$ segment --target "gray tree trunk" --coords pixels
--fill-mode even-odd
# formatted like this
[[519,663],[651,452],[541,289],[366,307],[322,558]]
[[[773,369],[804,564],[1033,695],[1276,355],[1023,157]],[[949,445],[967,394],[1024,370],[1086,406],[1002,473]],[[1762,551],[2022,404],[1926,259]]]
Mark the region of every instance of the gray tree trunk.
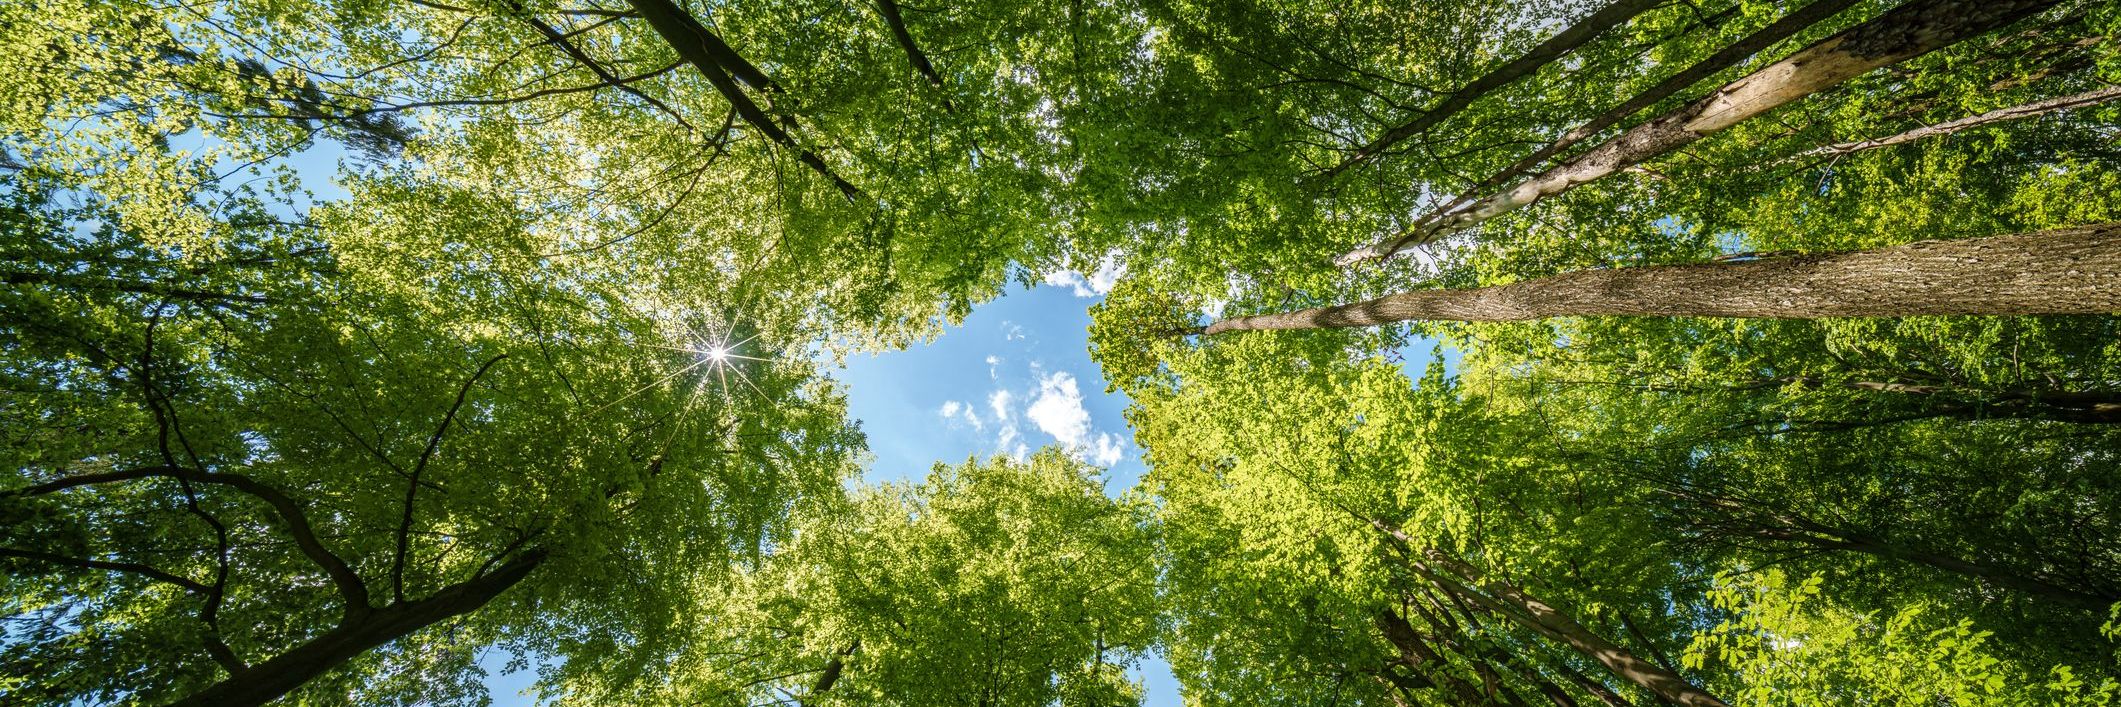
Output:
[[1920,242],[1866,251],[1788,256],[1733,263],[1716,262],[1579,271],[1495,287],[1412,291],[1352,304],[1224,319],[1203,329],[1204,335],[1241,330],[1360,327],[1402,321],[1515,321],[1567,316],[1676,316],[1792,319],[1942,315],[2111,314],[2121,311],[2121,222],[1990,237]]
[[1335,260],[1342,265],[1383,258],[1477,224],[1620,171],[1877,68],[1909,59],[1992,30],[2051,6],[2058,0],[1916,0],[1819,42],[1670,113],[1630,129],[1577,158],[1447,214],[1425,219],[1392,239],[1352,251]]

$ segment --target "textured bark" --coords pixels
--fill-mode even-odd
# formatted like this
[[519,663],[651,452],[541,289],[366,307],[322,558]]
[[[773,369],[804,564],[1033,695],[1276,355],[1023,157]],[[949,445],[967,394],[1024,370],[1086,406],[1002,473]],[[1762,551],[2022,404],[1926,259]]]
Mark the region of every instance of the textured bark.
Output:
[[2121,595],[2081,591],[2038,578],[1940,553],[1925,551],[1900,545],[1878,537],[1835,529],[1831,534],[1815,531],[1793,539],[1823,548],[1856,552],[1923,565],[1935,569],[1976,579],[1989,584],[2017,591],[2036,598],[2082,609],[2102,612],[2121,600]]
[[1566,316],[1673,316],[1767,318],[1887,317],[1929,315],[2109,314],[2121,311],[2121,222],[1992,237],[1923,242],[1865,251],[1776,257],[1735,263],[1716,262],[1582,271],[1495,287],[1405,292],[1354,304],[1226,319],[1203,329],[1205,335],[1238,330],[1357,327],[1409,320],[1510,321]]
[[426,598],[362,612],[321,635],[172,704],[172,707],[250,707],[270,703],[322,674],[367,651],[442,621],[475,611],[523,579],[545,559],[544,553],[534,551],[519,557],[487,574],[450,586]]
[[2121,424],[2121,393],[2030,389],[2011,389],[1996,391],[1954,389],[1943,386],[1873,381],[1849,381],[1841,385],[1848,388],[1895,394],[1938,398],[1948,401],[1932,405],[1928,411],[1940,416],[1975,418],[2009,418],[2036,419],[2093,424]]
[[1326,172],[1326,177],[1330,178],[1371,159],[1399,142],[1427,130],[1459,112],[1484,95],[1532,74],[1552,61],[1594,39],[1602,33],[1662,4],[1662,0],[1617,0],[1581,20],[1536,46],[1520,57],[1475,79],[1414,119],[1394,127]]
[[1389,240],[1346,253],[1335,261],[1341,265],[1382,258],[1483,222],[1662,155],[1751,118],[1877,68],[1910,59],[2013,22],[2055,4],[2056,0],[1914,0],[1878,17],[1820,41],[1670,113],[1630,129],[1594,149],[1548,171],[1533,176],[1500,193],[1473,202],[1446,215],[1423,221]]
[[1421,223],[1440,217],[1477,199],[1480,194],[1501,186],[1558,154],[1701,81],[1738,64],[1781,41],[1838,13],[1855,4],[1857,0],[1816,0],[1811,3],[1746,36],[1630,98],[1619,105],[1563,134],[1553,142],[1477,183],[1443,207],[1416,222]]
[[803,147],[738,85],[738,80],[748,75],[744,82],[768,91],[778,91],[778,87],[697,21],[692,15],[669,0],[630,0],[630,4],[683,59],[694,66],[730,104],[740,118],[774,142],[796,153],[799,161],[828,180],[852,202],[861,192],[840,176],[819,156]]
[[1990,124],[2028,118],[2114,100],[2121,97],[2121,86],[2104,88],[2078,94],[1999,109],[1960,119],[1923,127],[1883,138],[1830,145],[1800,153],[1794,157],[1807,157],[1829,155],[1841,155],[1900,144],[1935,136],[1946,135]]

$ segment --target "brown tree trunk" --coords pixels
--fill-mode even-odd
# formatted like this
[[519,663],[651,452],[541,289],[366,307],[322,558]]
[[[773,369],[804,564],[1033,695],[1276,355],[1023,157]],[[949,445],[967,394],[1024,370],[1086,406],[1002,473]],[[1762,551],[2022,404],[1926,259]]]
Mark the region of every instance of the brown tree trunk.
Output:
[[912,36],[904,20],[899,6],[895,0],[877,0],[878,10],[899,46],[918,73],[932,85],[938,88],[945,88],[945,82],[929,58]]
[[1570,51],[1594,39],[1606,31],[1662,4],[1661,0],[1617,0],[1563,30],[1516,59],[1475,79],[1411,121],[1396,126],[1327,171],[1324,176],[1330,178],[1371,159],[1399,142],[1431,128],[1467,107],[1478,98],[1527,76]]
[[800,145],[795,138],[744,92],[737,82],[741,79],[764,90],[777,92],[778,87],[754,67],[739,56],[688,12],[669,0],[628,0],[635,9],[679,56],[696,68],[731,105],[739,117],[775,143],[795,152],[799,161],[827,179],[852,202],[861,192],[830,168],[821,157]]
[[1927,552],[1894,544],[1881,538],[1855,533],[1837,532],[1829,538],[1806,534],[1799,540],[1824,548],[1845,550],[1905,561],[1976,579],[1989,584],[2021,592],[2040,599],[2078,608],[2102,612],[2121,600],[2121,596],[2095,594],[2057,585],[2044,580],[1938,553]]
[[[1675,674],[1640,657],[1582,626],[1565,613],[1529,595],[1506,581],[1487,581],[1473,566],[1432,548],[1424,551],[1425,556],[1446,571],[1440,572],[1425,570],[1421,572],[1446,591],[1502,615],[1544,637],[1562,643],[1598,663],[1616,676],[1680,707],[1730,707],[1726,703]],[[1466,584],[1478,586],[1484,591],[1477,591]],[[1464,580],[1461,584],[1446,573]]]
[[250,707],[270,703],[322,674],[367,651],[442,621],[475,611],[521,581],[545,559],[544,552],[536,551],[520,556],[489,573],[445,588],[427,598],[354,613],[338,626],[306,642],[176,702],[170,707]]
[[1442,657],[1410,622],[1396,612],[1387,609],[1379,611],[1374,620],[1382,634],[1401,654],[1390,662],[1405,666],[1434,683],[1439,683],[1450,688],[1450,693],[1459,704],[1469,707],[1499,707],[1495,701],[1483,695],[1479,687],[1452,673]]
[[1638,657],[1631,652],[1584,627],[1559,609],[1538,600],[1505,580],[1488,581],[1475,567],[1435,547],[1419,547],[1414,540],[1391,524],[1371,517],[1367,522],[1419,556],[1406,558],[1406,565],[1447,593],[1497,614],[1545,638],[1567,645],[1578,653],[1600,664],[1614,675],[1680,707],[1730,707],[1726,703],[1670,671]]
[[1224,319],[1203,329],[1205,335],[1241,330],[1357,327],[1412,320],[1469,321],[1514,321],[1566,316],[1676,316],[1762,318],[1886,317],[1931,315],[2109,314],[2121,311],[2121,222],[1992,237],[1920,242],[1866,251],[1776,257],[1737,263],[1700,263],[1581,271],[1494,287],[1405,292],[1354,304]]
[[1675,111],[1635,127],[1575,159],[1445,215],[1423,221],[1390,240],[1352,251],[1335,260],[1343,265],[1390,256],[1406,248],[1426,243],[1630,167],[1879,67],[1910,59],[2002,26],[2053,5],[2058,0],[1914,0],[1876,18],[1807,47],[1778,62],[1731,83]]

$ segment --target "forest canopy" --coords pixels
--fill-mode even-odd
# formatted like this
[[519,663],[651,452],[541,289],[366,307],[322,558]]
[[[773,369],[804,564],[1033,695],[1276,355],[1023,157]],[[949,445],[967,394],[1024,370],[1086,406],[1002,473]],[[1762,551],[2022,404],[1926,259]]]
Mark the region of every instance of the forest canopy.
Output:
[[[1071,0],[1056,3],[775,0],[0,0],[0,465],[0,703],[32,705],[484,705],[492,655],[535,673],[537,700],[556,705],[1122,705],[1145,700],[1131,667],[1167,659],[1187,705],[2105,705],[2121,703],[2121,6],[2101,0],[1329,0]],[[1089,354],[1118,395],[1147,472],[1127,490],[1063,445],[952,460],[870,484],[873,440],[832,371],[844,357],[929,342],[1010,288],[1062,278],[1110,284],[1090,310]]]

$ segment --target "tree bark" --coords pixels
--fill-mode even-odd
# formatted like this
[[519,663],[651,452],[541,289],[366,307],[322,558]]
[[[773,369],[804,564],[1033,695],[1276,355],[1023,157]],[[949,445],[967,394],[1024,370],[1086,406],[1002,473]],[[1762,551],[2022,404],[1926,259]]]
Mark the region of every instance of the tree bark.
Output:
[[1423,220],[1394,238],[1344,254],[1335,262],[1342,265],[1382,258],[1478,224],[1664,154],[1773,109],[1801,99],[1873,69],[1910,59],[1999,27],[2052,6],[2058,0],[1916,0],[1814,44],[1672,112],[1628,130],[1587,153],[1503,191],[1436,218]]
[[2062,586],[2037,578],[1939,553],[1929,552],[1898,545],[1877,537],[1837,530],[1827,537],[1805,535],[1795,539],[1824,548],[1845,550],[1905,561],[1972,578],[1997,586],[2021,592],[2040,599],[2078,608],[2102,612],[2121,600],[2121,596],[2086,592]]
[[1884,138],[1844,143],[1821,147],[1800,153],[1792,158],[1846,154],[1896,145],[1935,136],[1946,135],[1990,124],[2033,117],[2080,107],[2094,105],[2121,98],[2121,85],[2092,91],[1999,109],[1968,117],[1915,129]]
[[1563,134],[1553,142],[1473,185],[1436,212],[1425,216],[1416,223],[1432,220],[1470,203],[1482,193],[1498,187],[1568,149],[1673,95],[1741,62],[1785,39],[1830,17],[1855,4],[1856,0],[1816,0],[1809,4],[1746,36],[1630,98],[1621,104]]
[[361,612],[315,638],[173,703],[170,707],[248,707],[267,704],[362,653],[448,619],[475,611],[509,588],[519,583],[546,558],[542,551],[531,551],[481,576],[448,587],[424,599]]
[[876,0],[879,12],[903,52],[907,55],[909,63],[931,84],[939,89],[945,87],[945,82],[929,58],[912,36],[904,21],[899,5],[893,0]]
[[1376,156],[1399,142],[1425,131],[1459,112],[1484,95],[1530,75],[1552,61],[1594,39],[1606,31],[1662,4],[1662,0],[1617,0],[1563,30],[1516,59],[1477,78],[1412,120],[1391,128],[1379,137],[1327,171],[1324,175],[1329,179]]
[[[630,4],[683,59],[692,64],[731,105],[739,117],[772,141],[796,153],[798,160],[831,182],[851,202],[860,195],[860,190],[839,175],[815,153],[803,147],[764,110],[744,92],[737,81],[750,73],[759,83],[744,79],[746,83],[777,93],[778,87],[740,57],[689,13],[669,0],[629,0]],[[723,61],[734,62],[734,69]]]
[[1928,315],[2110,314],[2121,311],[2121,222],[1992,237],[1920,242],[1866,251],[1775,257],[1736,263],[1714,262],[1581,271],[1494,287],[1412,291],[1353,304],[1226,319],[1204,328],[1205,335],[1241,330],[1357,327],[1412,320],[1471,321],[1513,321],[1565,316],[1672,316],[1766,318],[1890,317]]
[[1494,700],[1483,695],[1478,687],[1451,672],[1443,659],[1413,625],[1396,612],[1386,609],[1378,612],[1374,620],[1381,633],[1400,653],[1392,662],[1405,666],[1433,683],[1439,682],[1450,688],[1450,693],[1459,703],[1468,707],[1499,707]]

